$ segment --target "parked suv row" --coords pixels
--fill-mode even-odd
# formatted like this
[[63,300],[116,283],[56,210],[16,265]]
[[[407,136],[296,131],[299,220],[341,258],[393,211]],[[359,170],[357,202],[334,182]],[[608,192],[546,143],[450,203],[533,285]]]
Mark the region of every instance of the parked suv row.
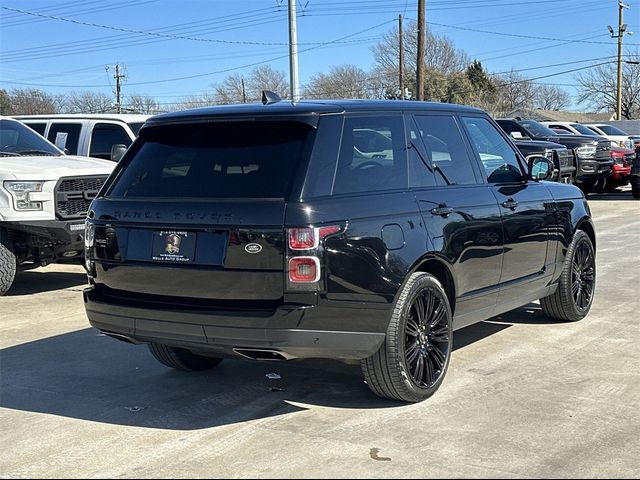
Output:
[[162,115],[149,119],[93,203],[87,219],[85,256],[90,285],[83,294],[90,323],[105,334],[130,343],[146,343],[158,362],[183,371],[212,368],[226,357],[275,360],[317,357],[360,360],[367,385],[380,397],[413,402],[427,398],[440,387],[450,362],[454,330],[539,299],[548,317],[572,321],[585,317],[592,303],[595,284],[595,234],[587,202],[578,187],[543,180],[552,176],[553,164],[545,157],[529,157],[528,162],[488,114],[472,107],[405,101],[328,101],[216,107]]
[[610,173],[613,163],[610,153],[611,147],[611,142],[605,138],[591,136],[570,134],[562,135],[533,120],[525,120],[514,118],[495,120],[512,137],[518,139],[543,140],[561,144],[572,150],[575,156],[577,172],[575,182],[585,190],[592,190],[598,183],[603,181]]

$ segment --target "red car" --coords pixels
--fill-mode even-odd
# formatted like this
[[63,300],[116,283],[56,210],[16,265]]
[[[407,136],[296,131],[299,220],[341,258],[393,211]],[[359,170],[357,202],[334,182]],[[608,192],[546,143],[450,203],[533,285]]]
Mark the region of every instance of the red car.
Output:
[[631,176],[631,167],[636,154],[633,150],[616,147],[611,147],[611,156],[614,161],[610,175],[606,180],[606,189],[611,190],[628,184]]

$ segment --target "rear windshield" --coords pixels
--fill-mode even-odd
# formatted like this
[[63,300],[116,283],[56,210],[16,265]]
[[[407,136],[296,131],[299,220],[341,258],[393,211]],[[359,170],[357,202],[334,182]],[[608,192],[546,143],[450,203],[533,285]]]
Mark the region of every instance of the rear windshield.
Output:
[[305,154],[305,146],[312,130],[310,126],[299,122],[287,121],[242,121],[236,122],[169,125],[147,128],[141,131],[141,142],[136,142],[132,155],[125,161],[124,168],[108,194],[109,197],[219,198],[284,198],[288,196],[296,168]]

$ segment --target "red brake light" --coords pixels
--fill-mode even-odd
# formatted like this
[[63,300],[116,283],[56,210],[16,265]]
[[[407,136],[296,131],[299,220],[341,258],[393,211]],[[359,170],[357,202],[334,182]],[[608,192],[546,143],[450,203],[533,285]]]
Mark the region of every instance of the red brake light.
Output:
[[332,234],[340,232],[341,228],[339,225],[334,225],[332,226],[320,227],[319,230],[319,238],[322,239]]
[[293,228],[289,230],[289,245],[290,249],[295,250],[306,250],[314,248],[317,246],[317,239],[315,233],[315,229],[311,228]]
[[289,281],[296,283],[313,283],[319,281],[320,277],[320,268],[319,259],[316,257],[294,257],[289,260]]

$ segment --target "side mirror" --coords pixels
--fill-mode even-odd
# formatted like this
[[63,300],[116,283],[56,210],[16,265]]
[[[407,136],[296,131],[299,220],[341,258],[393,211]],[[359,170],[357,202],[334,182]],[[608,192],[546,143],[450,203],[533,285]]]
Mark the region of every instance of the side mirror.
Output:
[[114,144],[111,148],[110,159],[115,162],[119,162],[120,160],[123,156],[127,149],[127,146],[123,144]]
[[528,158],[529,178],[533,180],[545,180],[551,178],[553,174],[554,170],[554,165],[552,161],[543,156],[534,155]]

